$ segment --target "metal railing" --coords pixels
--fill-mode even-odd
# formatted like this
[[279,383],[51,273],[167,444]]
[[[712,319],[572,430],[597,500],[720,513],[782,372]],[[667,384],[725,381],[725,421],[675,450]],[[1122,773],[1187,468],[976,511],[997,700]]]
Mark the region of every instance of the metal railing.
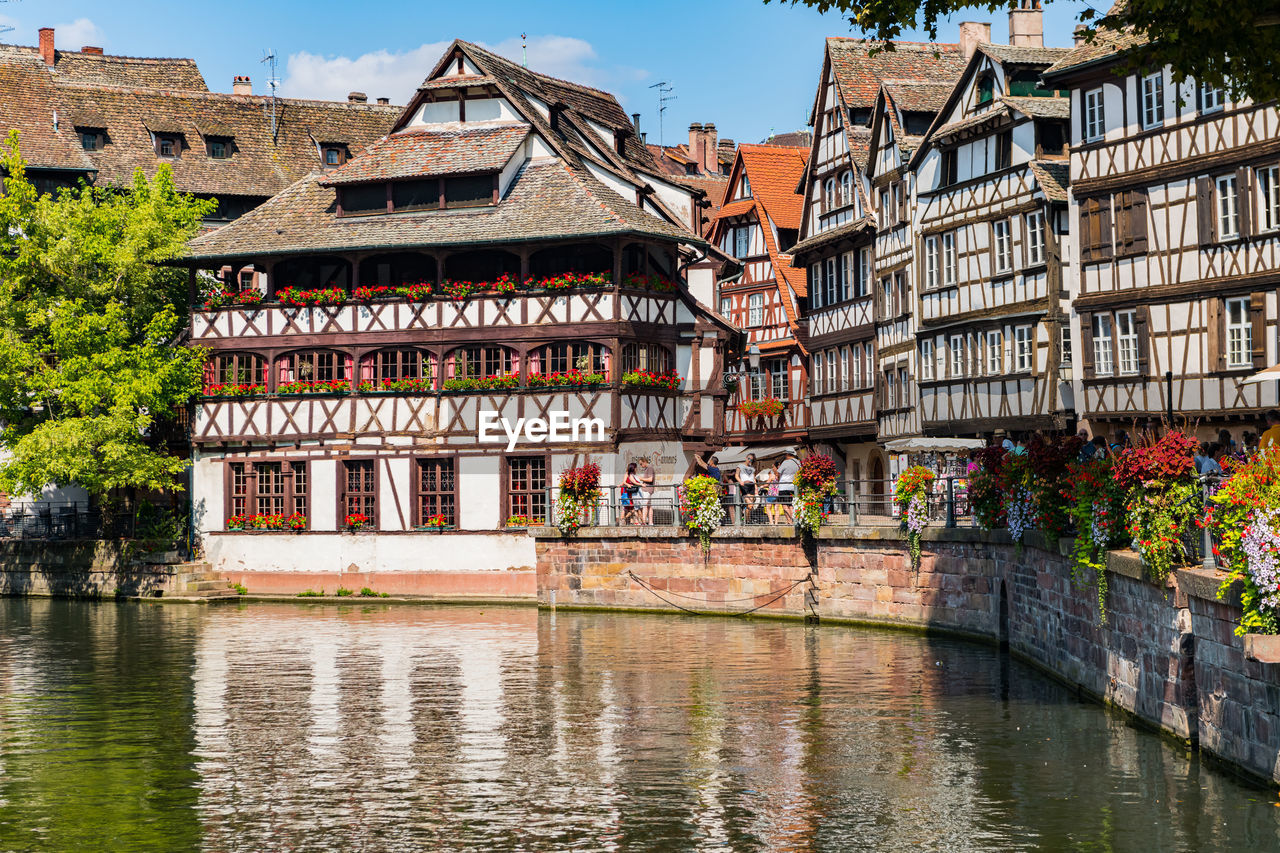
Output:
[[61,540],[133,538],[138,530],[137,513],[121,513],[108,515],[84,502],[51,503],[37,502],[22,502],[0,507],[0,539],[33,540]]
[[[585,510],[580,521],[583,526],[667,526],[683,524],[679,485],[660,485],[647,492],[624,493],[619,486],[601,487],[599,500],[594,506]],[[834,526],[857,525],[895,527],[901,524],[900,513],[892,498],[893,481],[888,480],[837,481],[836,492],[824,504],[825,524]],[[753,494],[734,484],[725,484],[721,502],[725,514],[722,524],[728,526],[794,525],[797,497],[794,491],[775,490],[762,486]],[[967,497],[966,480],[952,477],[938,479],[927,503],[930,521],[947,527],[972,526],[975,522]],[[558,487],[549,487],[546,495],[553,525],[557,511]]]

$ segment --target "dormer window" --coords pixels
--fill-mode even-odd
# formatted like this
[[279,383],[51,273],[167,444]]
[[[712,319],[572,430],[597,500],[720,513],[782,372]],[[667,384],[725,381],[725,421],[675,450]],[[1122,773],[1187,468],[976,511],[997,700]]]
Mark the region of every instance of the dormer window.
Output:
[[989,74],[985,74],[979,79],[977,85],[977,102],[979,106],[991,103],[994,98],[994,77]]
[[180,154],[182,145],[180,136],[176,134],[156,134],[155,140],[156,152],[157,156],[168,158],[177,158]]
[[491,206],[497,203],[498,174],[492,173],[476,175],[458,175],[436,178],[427,178],[342,186],[339,192],[340,215],[360,215]]
[[103,147],[103,133],[97,129],[82,129],[79,131],[82,148],[86,151],[100,151]]
[[211,159],[222,160],[232,159],[232,147],[230,139],[222,138],[216,138],[208,140],[208,154]]
[[347,159],[345,146],[336,144],[326,144],[321,147],[322,161],[326,167],[335,168],[344,164]]

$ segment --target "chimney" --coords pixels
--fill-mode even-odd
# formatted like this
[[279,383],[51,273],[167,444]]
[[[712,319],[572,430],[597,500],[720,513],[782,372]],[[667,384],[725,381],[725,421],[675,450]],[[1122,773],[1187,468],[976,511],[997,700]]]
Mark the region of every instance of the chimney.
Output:
[[1073,44],[1078,47],[1086,42],[1086,33],[1087,29],[1086,25],[1080,24],[1075,27],[1073,33]]
[[963,55],[966,60],[970,59],[975,52],[978,44],[991,42],[991,24],[979,22],[962,22],[959,26],[959,44]]
[[701,170],[713,174],[719,171],[717,154],[718,138],[718,133],[714,123],[701,124],[692,122],[689,129],[690,136],[689,149],[691,159],[695,160]]
[[366,93],[353,91],[348,93],[348,103],[367,103],[367,97]]
[[233,85],[232,94],[239,96],[248,96],[252,95],[252,86],[250,77],[243,75],[237,75],[233,77]]
[[55,29],[47,27],[39,29],[39,49],[40,55],[47,66],[53,67],[55,63]]
[[641,114],[637,112],[638,113],[632,113],[631,116],[635,134],[639,137],[643,136],[640,130],[640,122]]
[[380,105],[389,105],[389,97],[379,97],[376,102]]
[[93,55],[103,55],[104,52],[102,47],[96,46],[83,46],[80,52],[84,54]]
[[1009,38],[1011,46],[1044,47],[1043,14],[1040,0],[1018,0],[1017,6],[1009,10]]

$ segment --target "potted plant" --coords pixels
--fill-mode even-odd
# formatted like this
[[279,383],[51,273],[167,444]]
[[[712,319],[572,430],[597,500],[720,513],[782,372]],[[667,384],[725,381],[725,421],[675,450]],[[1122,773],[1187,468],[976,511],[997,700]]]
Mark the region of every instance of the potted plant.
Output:
[[345,517],[345,525],[347,529],[353,532],[359,531],[367,527],[371,524],[371,520],[367,515],[357,512],[349,514]]
[[646,391],[678,391],[682,380],[678,373],[673,370],[659,372],[640,370],[623,372],[622,383],[625,388]]
[[900,474],[895,484],[893,501],[897,504],[902,525],[908,536],[908,545],[913,569],[919,569],[922,547],[922,533],[928,523],[929,507],[928,502],[934,486],[935,476],[934,472],[928,468],[919,465],[909,467]]
[[507,529],[527,529],[527,528],[540,525],[541,521],[531,516],[519,515],[511,515],[506,522]]
[[437,514],[432,516],[425,518],[419,529],[432,531],[438,533],[451,528],[452,525],[444,514]]

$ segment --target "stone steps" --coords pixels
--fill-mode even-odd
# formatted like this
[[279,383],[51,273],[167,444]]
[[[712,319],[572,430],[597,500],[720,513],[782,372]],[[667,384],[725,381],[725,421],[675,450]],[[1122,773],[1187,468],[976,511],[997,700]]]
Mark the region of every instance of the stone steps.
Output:
[[175,566],[168,594],[169,598],[208,600],[238,598],[238,594],[228,579],[213,571],[211,565],[205,562],[191,562]]

